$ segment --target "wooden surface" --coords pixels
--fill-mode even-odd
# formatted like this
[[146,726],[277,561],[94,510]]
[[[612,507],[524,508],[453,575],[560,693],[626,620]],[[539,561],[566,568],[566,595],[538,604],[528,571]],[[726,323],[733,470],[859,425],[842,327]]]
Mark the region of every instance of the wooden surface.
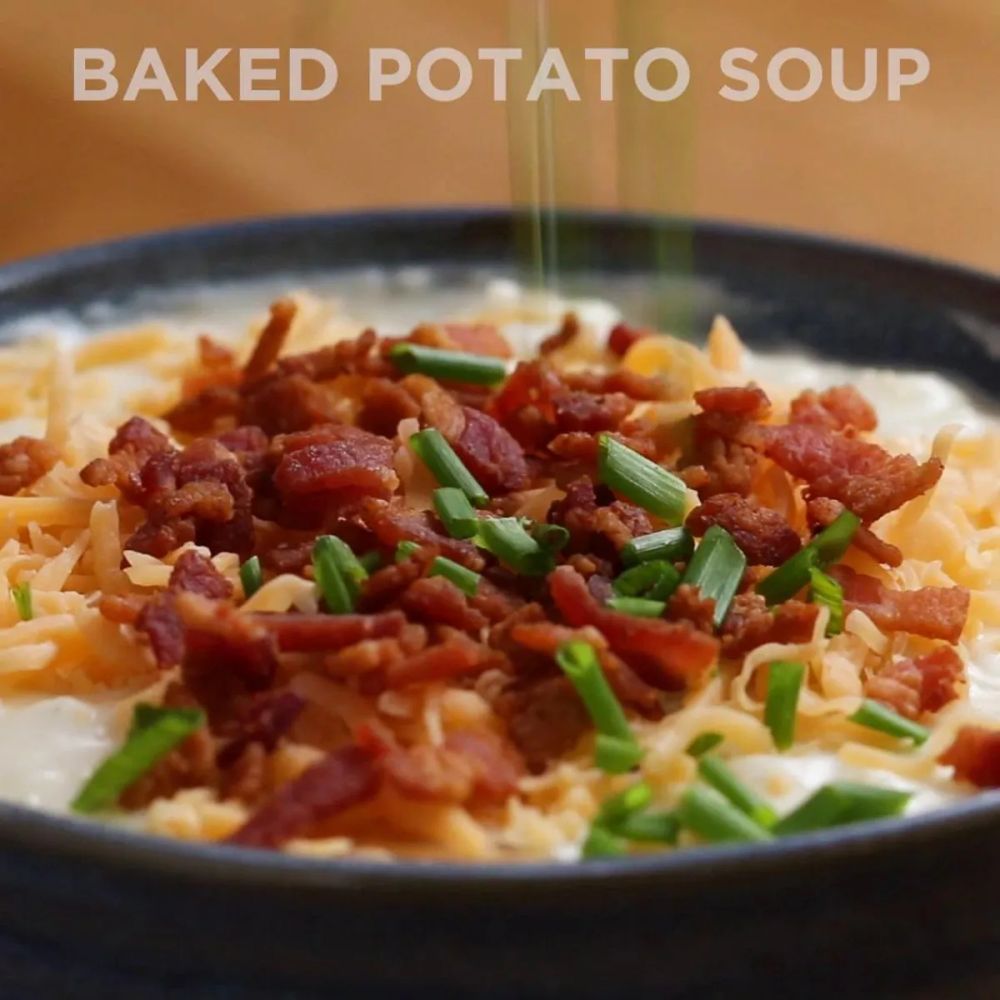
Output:
[[[551,191],[565,203],[664,209],[830,233],[898,246],[1000,272],[1000,132],[999,3],[995,0],[840,0],[832,5],[800,0],[733,2],[694,0],[549,0],[548,42],[578,53],[585,45],[674,46],[690,57],[695,83],[676,105],[653,106],[628,98],[604,106],[593,99],[597,73],[587,71],[582,105],[552,102],[547,113],[519,102],[493,104],[489,77],[481,71],[469,96],[453,104],[433,104],[411,84],[388,94],[382,105],[367,101],[368,46],[399,46],[416,55],[445,44],[473,53],[480,45],[529,45],[534,28],[530,0],[210,0],[44,0],[0,0],[0,120],[2,124],[0,260],[113,236],[183,224],[253,215],[373,206],[508,202],[529,198],[537,180],[529,168],[542,114],[550,113],[554,128]],[[72,100],[72,52],[74,45],[108,46],[129,66],[143,46],[156,45],[175,69],[185,46],[318,46],[334,52],[342,80],[332,98],[317,104],[164,103],[154,96],[134,103],[75,104]],[[785,45],[803,45],[820,52],[841,44],[860,61],[863,46],[918,46],[933,62],[930,79],[895,105],[881,95],[864,104],[844,104],[825,94],[799,105],[763,96],[751,104],[730,104],[718,98],[718,55],[733,45],[757,48],[764,58]],[[508,125],[518,150],[509,169]]]

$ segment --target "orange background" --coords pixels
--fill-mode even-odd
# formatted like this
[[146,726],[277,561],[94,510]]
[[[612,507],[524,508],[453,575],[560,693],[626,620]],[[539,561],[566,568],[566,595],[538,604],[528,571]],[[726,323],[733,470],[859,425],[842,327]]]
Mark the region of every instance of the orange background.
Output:
[[[434,104],[409,83],[372,105],[367,96],[367,51],[370,46],[399,46],[416,57],[435,46],[452,45],[473,56],[480,45],[532,45],[535,0],[81,0],[0,0],[0,112],[4,149],[0,164],[2,260],[133,232],[226,218],[354,207],[525,201],[536,188],[565,203],[661,209],[819,231],[893,245],[1000,271],[997,104],[1000,99],[1000,4],[993,0],[754,0],[549,0],[547,42],[577,53],[586,45],[673,46],[689,57],[695,83],[675,105],[648,105],[627,97],[605,106],[593,99],[597,72],[571,60],[588,100],[572,107],[558,100],[534,109],[515,99],[505,106],[491,101],[491,76],[482,64],[471,93],[454,104]],[[110,47],[128,72],[143,46],[157,46],[173,71],[181,64],[184,47],[313,46],[331,50],[340,67],[340,85],[329,99],[313,104],[166,103],[150,95],[133,104],[72,102],[72,55],[75,45]],[[842,104],[828,94],[794,105],[764,95],[750,104],[730,104],[718,97],[718,56],[731,45],[757,48],[763,59],[788,44],[826,53],[833,44],[845,46],[859,68],[863,46],[922,47],[932,59],[931,77],[896,104],[886,102],[884,88],[867,104]],[[547,184],[531,172],[536,147],[553,169]],[[523,69],[512,76],[512,88],[526,86]],[[555,131],[542,129],[547,114]]]

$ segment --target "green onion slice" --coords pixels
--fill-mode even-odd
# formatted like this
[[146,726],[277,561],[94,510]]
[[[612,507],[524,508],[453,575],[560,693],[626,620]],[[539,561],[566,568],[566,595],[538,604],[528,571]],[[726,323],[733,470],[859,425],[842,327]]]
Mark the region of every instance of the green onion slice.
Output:
[[709,752],[698,759],[698,771],[701,777],[740,810],[766,830],[775,824],[777,817],[772,807],[741,781],[723,760]]
[[467,496],[461,489],[446,486],[435,489],[433,497],[434,507],[441,521],[449,535],[454,538],[465,539],[473,537],[476,533],[478,525],[478,518]]
[[525,518],[522,521],[530,535],[539,545],[543,549],[552,553],[560,552],[569,541],[570,535],[568,529],[561,525],[550,524],[542,522],[535,522]]
[[614,832],[627,840],[643,842],[676,844],[681,824],[674,812],[643,812],[627,816],[613,826]]
[[410,558],[416,553],[420,551],[421,547],[417,542],[406,540],[398,543],[395,550],[394,556],[394,560],[397,564],[405,561]]
[[838,782],[822,787],[792,812],[775,825],[772,832],[781,836],[795,834],[857,822],[900,815],[911,797],[911,793],[895,790],[847,782]]
[[685,527],[676,527],[659,531],[633,539],[620,550],[620,557],[625,565],[632,565],[653,560],[661,560],[669,562],[688,561],[694,550],[694,538]]
[[851,721],[865,727],[882,732],[895,737],[909,739],[918,745],[924,743],[931,734],[928,728],[902,716],[878,701],[865,699],[855,713],[847,718]]
[[623,597],[608,598],[607,606],[614,610],[638,617],[655,618],[662,617],[666,609],[666,602],[640,597]]
[[688,565],[683,577],[683,582],[697,587],[703,597],[711,597],[715,602],[713,621],[718,628],[723,622],[742,579],[746,564],[746,558],[727,531],[718,525],[709,527]]
[[595,742],[595,762],[602,771],[611,774],[623,774],[632,770],[641,762],[644,752],[633,738],[624,738],[598,733]]
[[[360,588],[356,573],[351,567],[351,560],[364,573],[362,568],[347,546],[334,536],[327,535],[318,537],[313,548],[312,557],[315,579],[329,613],[340,614],[350,613],[354,610],[356,599]],[[350,555],[350,559],[345,559],[341,545]]]
[[602,434],[599,439],[598,471],[600,481],[618,493],[672,525],[678,524],[683,518],[686,500],[686,486],[680,478],[654,462],[646,458],[607,434]]
[[372,550],[358,557],[359,562],[368,575],[372,574],[382,567],[382,557],[379,551]]
[[463,492],[472,504],[478,507],[485,506],[490,499],[483,488],[465,466],[443,435],[436,428],[430,428],[412,435],[409,439],[410,447],[424,463],[442,486],[455,488]]
[[686,748],[686,753],[693,757],[697,758],[720,745],[724,740],[724,736],[717,732],[705,732],[694,738]]
[[78,794],[71,807],[78,812],[91,813],[110,807],[126,789],[176,746],[204,724],[204,715],[200,710],[188,708],[169,708],[140,704],[135,707],[132,726],[123,746],[100,765]]
[[652,790],[647,783],[640,781],[605,800],[602,804],[594,823],[609,828],[613,828],[627,817],[646,809],[652,800]]
[[798,698],[805,674],[805,666],[802,662],[782,661],[771,662],[768,668],[768,679],[765,709],[765,722],[771,732],[776,747],[780,750],[787,750],[794,742]]
[[829,618],[826,628],[826,635],[831,636],[839,634],[843,631],[844,623],[844,598],[843,589],[838,581],[816,566],[810,568],[810,601],[829,608]]
[[469,596],[476,596],[480,579],[479,574],[445,557],[438,556],[432,561],[427,575],[431,577],[436,576],[444,577]]
[[688,789],[682,797],[677,810],[677,816],[682,826],[687,827],[708,842],[734,842],[765,841],[770,839],[770,833],[716,792],[711,789],[696,785]]
[[644,597],[655,600],[664,601],[672,594],[681,581],[680,573],[672,564],[664,560],[654,560],[633,566],[623,572],[613,581],[612,585],[615,595],[623,597]]
[[764,596],[769,605],[781,603],[793,597],[810,582],[810,571],[814,568],[824,568],[840,559],[847,550],[860,523],[860,519],[850,511],[845,510],[807,545],[757,584],[756,592]]
[[23,621],[31,620],[34,616],[32,589],[31,588],[30,582],[25,582],[12,587],[10,593],[19,617]]
[[582,846],[582,855],[584,859],[593,859],[607,857],[618,857],[626,855],[628,851],[627,841],[601,826],[596,825],[591,827],[587,837]]
[[480,520],[476,543],[493,554],[506,566],[517,573],[529,576],[544,576],[554,568],[555,560],[552,551],[543,547],[526,529],[521,519],[514,517],[493,518],[485,517]]
[[390,351],[390,356],[397,369],[409,374],[417,373],[444,380],[469,384],[492,386],[502,381],[506,376],[506,364],[502,359],[456,351],[433,348],[406,342],[394,345]]
[[239,574],[245,598],[249,598],[259,590],[263,583],[261,564],[258,556],[254,555],[248,559],[240,566]]

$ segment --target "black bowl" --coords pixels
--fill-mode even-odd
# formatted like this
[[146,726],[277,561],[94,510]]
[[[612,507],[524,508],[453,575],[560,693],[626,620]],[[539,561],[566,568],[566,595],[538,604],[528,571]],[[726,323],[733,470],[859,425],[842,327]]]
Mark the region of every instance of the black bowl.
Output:
[[[717,995],[736,990],[777,996],[843,994],[988,995],[1000,987],[1000,923],[994,915],[1000,884],[1000,798],[990,793],[939,813],[792,838],[777,845],[719,848],[588,864],[472,865],[317,861],[147,838],[81,821],[0,805],[0,997],[310,997],[334,991],[372,995]],[[953,267],[828,241],[713,224],[681,224],[618,216],[580,215],[563,219],[577,253],[562,277],[600,292],[603,273],[618,291],[669,287],[666,296],[637,295],[636,318],[669,300],[702,330],[713,312],[724,311],[753,345],[797,344],[844,360],[939,370],[963,379],[987,395],[1000,396],[1000,280]],[[0,322],[55,308],[87,315],[96,301],[132,308],[138,288],[154,295],[194,282],[337,272],[364,265],[426,264],[450,283],[474,269],[507,267],[514,258],[516,220],[507,213],[464,211],[280,219],[163,234],[72,251],[0,268]],[[693,240],[694,275],[654,275],[651,262],[664,239]]]

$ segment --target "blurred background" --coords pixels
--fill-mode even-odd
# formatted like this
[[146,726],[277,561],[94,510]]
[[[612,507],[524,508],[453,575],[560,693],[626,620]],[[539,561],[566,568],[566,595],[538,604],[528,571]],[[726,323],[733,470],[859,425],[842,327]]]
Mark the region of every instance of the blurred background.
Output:
[[[781,0],[464,0],[44,0],[0,0],[0,119],[5,147],[0,166],[2,260],[145,230],[256,215],[402,205],[542,203],[659,210],[810,230],[891,245],[1000,272],[1000,133],[998,129],[1000,4],[995,0],[842,0],[834,4]],[[333,96],[319,103],[166,103],[153,94],[131,104],[72,102],[73,46],[112,48],[129,72],[144,46],[157,46],[179,81],[184,48],[313,46],[328,49],[338,61],[341,81]],[[894,104],[885,99],[884,63],[877,96],[862,104],[841,103],[827,89],[803,104],[783,103],[765,92],[749,105],[721,100],[718,56],[731,45],[756,48],[763,59],[790,44],[824,52],[842,45],[859,75],[864,47],[910,46],[925,49],[932,62],[931,77]],[[563,46],[585,97],[577,106],[555,98],[530,107],[516,96],[527,90],[527,66],[512,72],[509,104],[492,101],[492,76],[481,63],[471,93],[453,104],[434,104],[411,83],[388,92],[381,105],[368,102],[367,49],[395,45],[416,57],[437,46],[455,46],[473,57],[481,46],[518,45],[530,52],[545,44]],[[681,101],[662,106],[620,96],[612,105],[596,101],[597,67],[582,65],[582,48],[616,44],[640,51],[659,44],[679,48],[691,62],[694,84]],[[231,68],[218,74],[227,85],[236,77]]]

